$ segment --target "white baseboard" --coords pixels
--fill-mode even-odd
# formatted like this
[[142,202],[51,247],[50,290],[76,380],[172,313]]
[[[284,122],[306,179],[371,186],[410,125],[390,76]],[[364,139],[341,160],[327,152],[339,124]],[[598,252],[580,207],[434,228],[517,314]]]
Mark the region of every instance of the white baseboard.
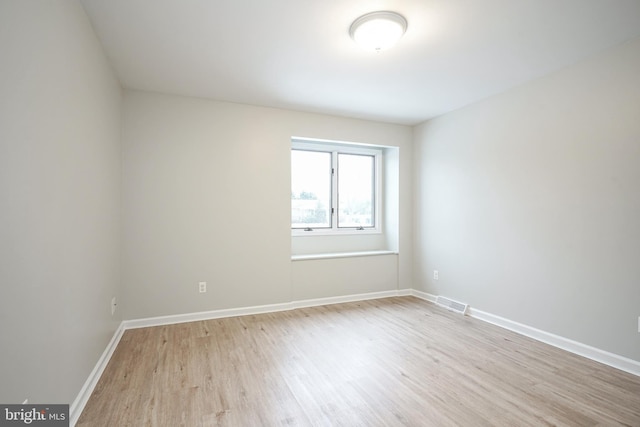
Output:
[[430,302],[435,303],[437,297],[434,295],[422,291],[414,290],[416,289],[411,289],[410,295],[414,296],[419,298]]
[[343,303],[361,301],[399,296],[399,291],[395,290],[391,291],[385,291],[360,294],[356,294],[343,296],[312,299],[295,301],[292,303],[293,307],[291,308],[300,308],[311,307]]
[[615,354],[560,336],[544,331],[489,313],[473,308],[469,308],[468,312],[469,316],[501,327],[550,345],[581,356],[638,376],[640,376],[640,362]]
[[[470,307],[467,312],[469,316],[503,328],[578,355],[638,376],[640,376],[640,362],[615,354],[578,342],[510,320],[505,318]],[[435,302],[436,296],[422,291],[412,290],[412,295],[430,302]]]
[[69,413],[70,411],[69,417],[70,427],[74,427],[100,378],[113,354],[125,330],[124,326],[124,322],[122,322],[117,329],[91,373],[74,401],[70,406]]
[[201,312],[189,313],[128,320],[123,322],[125,329],[133,329],[147,327],[159,326],[206,320],[222,318],[268,313],[290,310],[294,308],[291,303],[282,303],[280,304],[275,304],[256,306],[227,309],[214,310]]
[[[325,305],[392,297],[400,295],[400,291],[392,290],[394,291],[387,291],[331,297],[301,300],[284,303],[216,310],[192,313],[181,314],[129,320],[123,322],[125,330],[147,327],[158,326],[222,318],[269,313],[291,310],[299,308],[319,306]],[[403,295],[408,295],[408,293],[403,293]]]
[[175,315],[161,316],[123,321],[125,330],[146,327],[159,326],[205,320],[268,313],[291,310],[301,308],[318,306],[391,297],[410,294],[403,291],[394,290],[360,294],[355,294],[342,296],[300,300],[284,303],[246,307],[230,309],[224,309]]

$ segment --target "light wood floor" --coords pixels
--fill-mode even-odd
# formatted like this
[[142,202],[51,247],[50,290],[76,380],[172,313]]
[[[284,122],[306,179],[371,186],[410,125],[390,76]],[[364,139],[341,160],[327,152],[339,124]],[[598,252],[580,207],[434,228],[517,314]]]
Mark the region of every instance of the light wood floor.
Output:
[[400,297],[326,306],[277,313],[204,321],[126,331],[78,422],[78,426],[333,426],[537,426],[546,425],[571,426],[640,426],[640,378],[484,323],[450,312],[413,297]]

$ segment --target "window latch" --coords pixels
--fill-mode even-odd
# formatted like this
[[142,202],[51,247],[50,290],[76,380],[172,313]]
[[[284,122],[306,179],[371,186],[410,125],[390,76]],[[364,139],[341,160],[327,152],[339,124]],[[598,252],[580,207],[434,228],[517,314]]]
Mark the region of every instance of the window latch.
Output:
[[355,229],[358,230],[361,231],[359,230],[364,230],[364,227],[362,226],[358,227]]
[[305,228],[304,229],[305,232],[309,231],[313,231],[313,229],[309,227]]

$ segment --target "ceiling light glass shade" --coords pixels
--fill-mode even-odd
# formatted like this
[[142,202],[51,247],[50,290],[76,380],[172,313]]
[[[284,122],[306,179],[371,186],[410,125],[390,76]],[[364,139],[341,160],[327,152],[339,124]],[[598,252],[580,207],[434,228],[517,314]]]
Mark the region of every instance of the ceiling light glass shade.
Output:
[[378,52],[394,46],[405,33],[407,26],[407,22],[405,18],[394,12],[382,11],[365,14],[354,21],[350,28],[350,35],[355,42],[366,49]]

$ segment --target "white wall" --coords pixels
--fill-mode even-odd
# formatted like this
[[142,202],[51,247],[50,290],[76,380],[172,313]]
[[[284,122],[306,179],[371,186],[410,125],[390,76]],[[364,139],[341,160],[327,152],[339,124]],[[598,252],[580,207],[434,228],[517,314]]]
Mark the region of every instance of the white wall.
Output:
[[38,403],[72,403],[117,328],[119,317],[111,318],[110,298],[119,294],[120,126],[121,90],[108,65],[83,9],[75,0],[3,0],[0,6],[0,212],[0,403],[21,403],[25,398]]
[[[433,294],[445,295],[469,303],[474,307],[567,338],[640,361],[640,335],[638,331],[640,299],[640,39],[602,53],[586,61],[458,111],[443,116],[415,128],[416,212],[416,242],[415,287]],[[439,269],[440,281],[432,281],[432,270]]]
[[[310,259],[297,259],[292,265],[292,294],[291,299],[296,301],[320,298],[388,291],[400,290],[399,260],[409,256],[404,252],[400,255],[400,230],[403,223],[400,219],[400,147],[385,147],[381,166],[382,178],[380,182],[382,195],[381,212],[381,233],[360,235],[354,234],[339,236],[332,235],[322,236],[294,236],[291,240],[292,255],[302,255],[353,252],[382,251],[394,251],[396,254],[382,254],[342,258]],[[411,220],[407,219],[403,229],[407,237]],[[404,204],[408,205],[407,188],[403,188]],[[411,268],[405,268],[407,276],[411,274]],[[405,280],[404,287],[409,288],[411,283]],[[405,208],[410,211],[410,205]],[[410,179],[405,178],[408,183]]]
[[[360,142],[400,147],[401,158],[400,231],[400,287],[410,288],[412,251],[411,234],[411,127],[175,96],[126,91],[123,140],[124,148],[124,250],[123,269],[125,315],[128,319],[284,302],[309,294],[295,287],[305,285],[292,281],[290,217],[290,149],[292,136]],[[333,287],[330,297],[351,293],[350,287]],[[196,288],[199,281],[208,282],[208,293],[200,294]],[[346,264],[358,269],[357,261],[347,259]],[[371,283],[371,292],[379,289],[379,283]],[[363,292],[370,288],[358,287]]]
[[292,263],[292,274],[293,292],[292,299],[296,301],[319,298],[325,298],[346,295],[355,295],[376,292],[393,291],[398,289],[398,254],[385,255],[296,261]]

